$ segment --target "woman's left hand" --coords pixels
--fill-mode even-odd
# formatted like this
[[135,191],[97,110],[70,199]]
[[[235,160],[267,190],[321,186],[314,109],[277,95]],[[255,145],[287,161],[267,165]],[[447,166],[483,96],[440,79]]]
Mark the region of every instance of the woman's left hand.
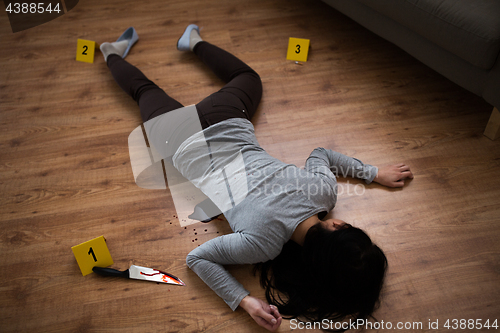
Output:
[[257,298],[248,295],[241,301],[240,306],[245,309],[256,322],[259,325],[271,331],[275,331],[280,325],[282,321],[282,318],[277,309],[276,306],[267,304],[267,303]]
[[379,168],[377,176],[372,180],[382,185],[390,187],[403,187],[406,179],[413,179],[413,175],[410,169],[410,167],[403,163],[394,165],[390,165]]

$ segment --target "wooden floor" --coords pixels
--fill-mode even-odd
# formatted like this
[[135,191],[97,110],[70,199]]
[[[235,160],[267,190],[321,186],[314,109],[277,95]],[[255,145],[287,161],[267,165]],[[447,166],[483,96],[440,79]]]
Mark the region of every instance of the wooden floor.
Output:
[[[5,13],[0,16],[0,332],[257,332],[261,330],[242,309],[232,312],[185,264],[185,255],[200,243],[230,231],[224,221],[180,227],[169,191],[141,189],[135,185],[129,160],[127,137],[141,123],[137,106],[114,82],[98,50],[93,64],[75,61],[77,38],[102,42],[115,40],[128,26],[135,26],[141,39],[126,58],[182,104],[193,104],[223,85],[194,55],[176,51],[175,43],[189,22],[199,24],[203,38],[232,52],[253,67],[262,76],[265,93],[254,123],[258,140],[271,155],[302,167],[309,153],[317,146],[333,149],[375,165],[404,161],[410,165],[416,177],[401,190],[393,190],[348,179],[340,179],[340,197],[333,215],[365,229],[386,252],[390,266],[382,301],[375,318],[386,323],[423,323],[404,332],[476,331],[444,328],[447,319],[500,321],[500,141],[491,141],[482,135],[492,108],[481,98],[465,91],[395,47],[319,1],[277,0],[160,1],[84,0],[70,12],[49,23],[13,34]],[[162,269],[180,277],[187,285],[180,287],[90,275],[82,276],[70,247],[102,235],[106,238],[116,268],[123,270],[134,264]],[[301,66],[285,59],[289,36],[312,40],[308,61]],[[264,295],[249,266],[231,267],[231,271],[256,297]],[[287,332],[296,328],[285,320],[278,331]],[[429,323],[438,321],[439,329],[429,329]]]

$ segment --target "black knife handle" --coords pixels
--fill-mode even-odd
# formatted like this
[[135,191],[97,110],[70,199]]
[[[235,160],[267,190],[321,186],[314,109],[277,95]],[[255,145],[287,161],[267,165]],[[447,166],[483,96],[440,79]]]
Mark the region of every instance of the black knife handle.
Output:
[[102,276],[118,277],[129,278],[129,270],[121,271],[115,269],[109,268],[97,267],[93,267],[92,270],[96,273]]

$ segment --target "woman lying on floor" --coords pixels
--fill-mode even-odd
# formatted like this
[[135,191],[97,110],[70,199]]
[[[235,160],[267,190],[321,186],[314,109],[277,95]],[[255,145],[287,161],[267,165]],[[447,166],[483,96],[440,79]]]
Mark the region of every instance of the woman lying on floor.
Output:
[[[281,313],[289,318],[300,318],[313,321],[327,319],[338,320],[369,317],[377,306],[387,266],[386,256],[362,230],[336,219],[322,220],[336,204],[336,179],[335,172],[365,180],[368,184],[374,181],[389,187],[403,187],[405,179],[414,177],[405,163],[379,168],[330,150],[319,148],[312,151],[303,169],[282,162],[269,155],[258,145],[251,120],[256,111],[262,95],[262,84],[258,74],[235,56],[201,39],[197,25],[189,25],[176,45],[180,51],[193,51],[216,75],[227,83],[223,88],[195,104],[206,143],[230,142],[237,146],[242,157],[248,178],[244,185],[247,192],[243,200],[230,209],[223,212],[233,232],[208,241],[190,252],[187,257],[187,265],[234,310],[239,306],[246,310],[258,324],[273,332],[281,325]],[[102,43],[101,50],[115,80],[138,104],[144,122],[184,106],[168,95],[136,68],[123,59],[138,38],[134,28],[129,28],[115,43]],[[232,264],[257,264],[269,304],[253,296],[222,266]],[[172,160],[175,167],[185,176],[197,160],[210,159],[212,167],[224,169],[224,161],[218,161],[216,155],[202,156],[192,154],[193,150],[179,148]],[[195,143],[194,134],[181,145],[185,148]]]

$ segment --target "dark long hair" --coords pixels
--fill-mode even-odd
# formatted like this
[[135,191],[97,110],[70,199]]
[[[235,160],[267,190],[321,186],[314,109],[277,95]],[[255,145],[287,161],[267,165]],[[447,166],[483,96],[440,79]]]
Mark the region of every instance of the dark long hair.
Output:
[[374,244],[366,233],[360,229],[349,225],[339,230],[332,231],[325,229],[319,222],[308,230],[303,247],[290,240],[285,244],[280,255],[272,260],[256,265],[254,272],[260,272],[260,282],[264,289],[268,303],[276,305],[283,317],[289,319],[296,318],[300,320],[319,321],[326,319],[337,321],[363,319],[370,317],[379,304],[379,299],[387,266],[387,261],[386,257],[379,247]]

